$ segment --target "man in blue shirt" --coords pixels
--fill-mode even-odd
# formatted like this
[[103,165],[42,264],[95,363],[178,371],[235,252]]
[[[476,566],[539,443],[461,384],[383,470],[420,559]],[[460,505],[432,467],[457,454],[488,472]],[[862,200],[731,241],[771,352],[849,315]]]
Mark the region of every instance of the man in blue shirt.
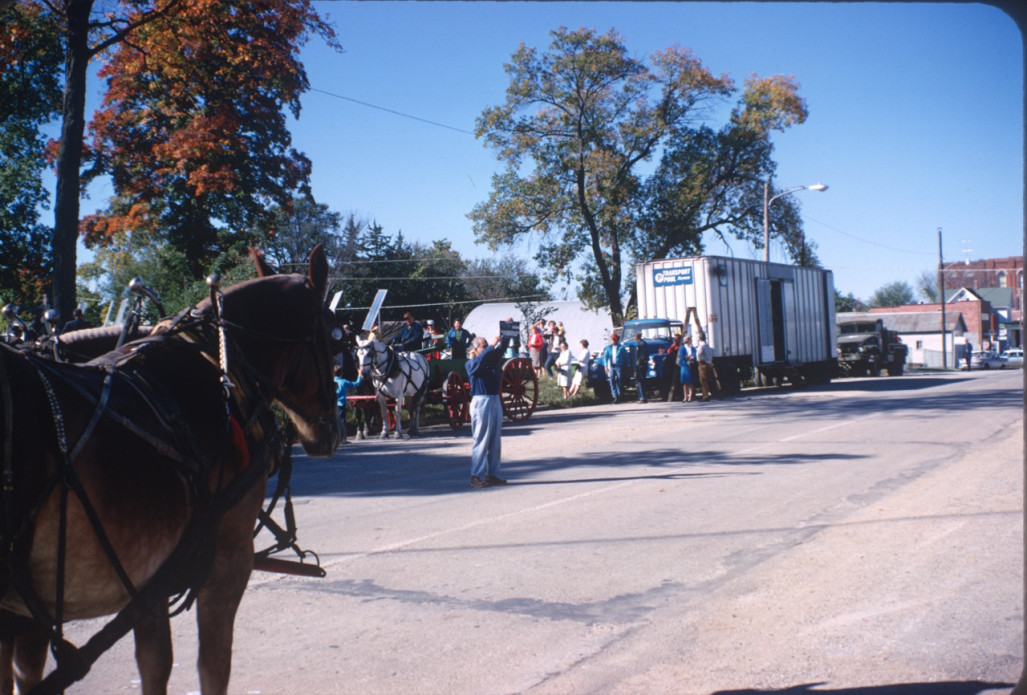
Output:
[[471,343],[471,334],[467,331],[462,329],[462,325],[460,320],[453,321],[453,328],[447,333],[447,345],[451,351],[451,357],[454,359],[466,359],[468,349]]
[[611,335],[611,343],[605,347],[603,354],[603,362],[605,371],[607,375],[613,403],[619,403],[622,391],[622,371],[628,366],[628,357],[627,352],[619,343],[620,336],[615,333]]
[[472,437],[471,468],[471,486],[477,488],[507,484],[506,480],[499,477],[501,465],[501,433],[503,414],[499,396],[503,358],[510,338],[496,337],[491,345],[482,336],[473,340],[472,355],[466,364],[466,370],[470,380],[471,403],[470,408]]
[[416,321],[411,313],[407,312],[404,315],[405,324],[400,333],[391,341],[391,345],[397,346],[400,351],[411,352],[419,350],[422,346],[424,335],[423,327]]

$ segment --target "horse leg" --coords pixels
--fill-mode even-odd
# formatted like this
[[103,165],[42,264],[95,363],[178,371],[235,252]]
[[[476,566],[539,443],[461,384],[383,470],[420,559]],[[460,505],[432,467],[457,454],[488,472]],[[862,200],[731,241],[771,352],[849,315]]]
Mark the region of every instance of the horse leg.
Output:
[[382,439],[386,439],[389,437],[388,416],[388,407],[385,396],[380,395],[378,399],[382,421],[382,429],[380,437]]
[[37,629],[30,629],[0,643],[0,693],[7,695],[14,693],[27,693],[42,681],[47,658],[47,647],[49,643],[49,636],[45,630]]
[[9,640],[0,640],[0,695],[12,695],[14,683],[13,667],[14,649],[13,639]]
[[219,528],[213,561],[207,579],[197,595],[197,620],[199,631],[199,652],[198,665],[202,695],[226,695],[231,669],[234,622],[237,611],[252,571],[254,553],[252,532],[257,514],[263,500],[266,478],[262,477],[238,504],[224,516]]
[[154,613],[146,616],[133,627],[135,642],[135,656],[140,676],[143,695],[164,695],[167,691],[167,685],[172,671],[173,655],[170,624],[167,605],[165,604],[155,608]]
[[403,404],[405,399],[403,394],[395,396],[395,436],[398,440],[403,438]]

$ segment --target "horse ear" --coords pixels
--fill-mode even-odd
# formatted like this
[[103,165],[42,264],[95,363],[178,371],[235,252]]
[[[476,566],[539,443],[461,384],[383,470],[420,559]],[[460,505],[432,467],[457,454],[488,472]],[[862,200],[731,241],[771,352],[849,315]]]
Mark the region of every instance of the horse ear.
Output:
[[257,277],[269,277],[277,274],[275,270],[270,267],[266,260],[264,252],[251,246],[249,250],[250,255],[253,260],[257,273]]
[[323,248],[323,244],[318,243],[311,252],[309,257],[308,278],[312,286],[318,294],[323,296],[327,290],[328,272],[328,264]]

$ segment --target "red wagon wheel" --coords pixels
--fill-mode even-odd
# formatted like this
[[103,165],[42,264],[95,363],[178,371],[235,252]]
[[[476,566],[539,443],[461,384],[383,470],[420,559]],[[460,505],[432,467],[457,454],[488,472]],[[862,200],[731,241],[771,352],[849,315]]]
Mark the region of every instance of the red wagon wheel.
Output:
[[442,399],[451,428],[458,429],[469,419],[469,386],[458,372],[451,371],[443,384]]
[[537,404],[538,398],[538,380],[529,360],[522,358],[509,359],[504,365],[501,379],[500,394],[504,415],[513,421],[526,420],[531,416]]

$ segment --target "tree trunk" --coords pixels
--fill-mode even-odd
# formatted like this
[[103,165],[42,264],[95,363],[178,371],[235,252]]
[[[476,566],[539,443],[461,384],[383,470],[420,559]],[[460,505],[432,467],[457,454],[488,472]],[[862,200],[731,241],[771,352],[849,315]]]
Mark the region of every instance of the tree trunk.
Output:
[[80,173],[85,124],[84,114],[88,64],[91,56],[88,42],[89,18],[93,0],[67,0],[66,7],[67,12],[65,78],[63,102],[61,140],[57,160],[57,180],[55,204],[55,222],[52,245],[54,269],[53,286],[53,303],[64,321],[69,319],[76,304],[77,245],[80,207]]

